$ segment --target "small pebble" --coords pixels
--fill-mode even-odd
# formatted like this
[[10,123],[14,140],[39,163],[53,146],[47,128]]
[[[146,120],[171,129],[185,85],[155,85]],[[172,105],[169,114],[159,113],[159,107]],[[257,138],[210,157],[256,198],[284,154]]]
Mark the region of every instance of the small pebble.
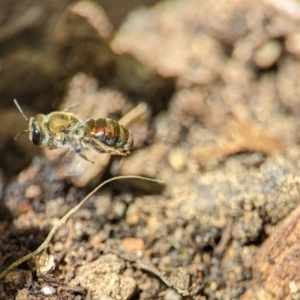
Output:
[[207,263],[210,263],[211,261],[211,257],[208,253],[204,253],[203,256],[203,261]]
[[50,286],[44,286],[41,290],[42,293],[46,296],[48,296],[54,294],[56,290],[55,289],[54,287]]
[[182,298],[183,297],[174,290],[175,289],[168,288],[165,292],[164,298],[162,299],[167,300],[181,300]]
[[30,294],[27,288],[25,288],[23,289],[18,291],[17,296],[16,294],[15,300],[25,300],[30,299]]
[[214,281],[210,283],[210,290],[214,292],[217,290],[218,286],[216,282]]
[[287,38],[286,43],[285,41],[287,51],[291,53],[292,54],[297,55],[299,58],[300,54],[300,33],[297,32],[292,34]]
[[48,274],[52,272],[56,267],[55,259],[53,255],[49,255],[45,253],[44,253],[40,255],[32,258],[31,261],[31,263],[33,263],[38,274]]
[[123,217],[125,213],[126,208],[126,204],[123,202],[116,202],[118,203],[114,203],[112,208],[115,214],[119,217]]
[[37,185],[31,185],[26,189],[25,194],[25,196],[30,199],[32,199],[38,197],[40,194],[41,196],[42,191],[41,187]]
[[140,220],[139,211],[136,205],[133,202],[128,208],[126,214],[126,222],[131,225],[133,225],[138,224]]
[[128,237],[123,239],[121,245],[122,249],[124,249],[129,252],[136,254],[138,254],[144,251],[144,242],[143,240],[139,238]]
[[291,281],[289,284],[289,288],[291,293],[297,293],[299,290],[299,288],[295,281]]
[[259,48],[257,50],[254,55],[254,60],[257,66],[262,69],[266,69],[270,67],[274,64],[276,63],[282,52],[282,47],[280,43],[278,41],[274,40],[270,40],[265,43]]
[[61,252],[64,248],[64,246],[62,242],[56,242],[54,245],[53,250],[56,252]]
[[168,160],[171,167],[176,171],[183,171],[185,168],[187,164],[187,159],[186,154],[183,150],[176,148],[178,149],[175,149],[171,150],[168,156]]

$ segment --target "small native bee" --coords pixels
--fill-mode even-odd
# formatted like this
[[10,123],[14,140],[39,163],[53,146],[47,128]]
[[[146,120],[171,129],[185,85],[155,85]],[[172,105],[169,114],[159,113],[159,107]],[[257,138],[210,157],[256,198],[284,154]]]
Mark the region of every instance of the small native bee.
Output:
[[120,124],[116,121],[108,118],[90,119],[84,122],[74,114],[68,111],[56,111],[52,112],[47,115],[43,114],[38,114],[34,117],[27,118],[16,99],[13,101],[28,124],[28,129],[18,134],[16,138],[23,133],[28,133],[30,141],[37,146],[47,146],[51,149],[66,148],[73,150],[84,159],[91,162],[83,152],[84,149],[91,148],[100,153],[109,153],[113,155],[128,155],[133,144],[133,138],[125,127]]

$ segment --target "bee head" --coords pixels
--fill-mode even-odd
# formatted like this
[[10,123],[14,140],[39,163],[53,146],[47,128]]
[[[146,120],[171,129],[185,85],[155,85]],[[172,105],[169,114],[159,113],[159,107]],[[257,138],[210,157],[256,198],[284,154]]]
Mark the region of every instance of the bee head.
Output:
[[36,146],[40,146],[42,144],[41,141],[41,132],[39,124],[37,120],[37,118],[40,116],[38,115],[35,117],[31,117],[29,120],[28,124],[29,128],[27,131],[29,134],[29,138],[32,143]]
[[28,119],[28,118],[23,111],[23,110],[15,98],[14,101],[14,102],[16,106],[28,124],[28,129],[23,131],[16,135],[15,140],[21,135],[24,133],[28,133],[29,134],[29,138],[34,145],[39,146],[41,145],[41,135],[39,127],[37,121],[37,117],[32,117]]

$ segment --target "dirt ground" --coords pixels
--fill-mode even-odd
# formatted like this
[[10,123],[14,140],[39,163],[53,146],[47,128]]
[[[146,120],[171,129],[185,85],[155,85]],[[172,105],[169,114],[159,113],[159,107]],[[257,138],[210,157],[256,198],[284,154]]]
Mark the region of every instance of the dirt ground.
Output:
[[[295,0],[223,0],[115,1],[30,0],[22,1],[0,0],[0,200],[0,272],[41,245],[52,228],[98,184],[116,176],[133,175],[163,180],[164,184],[134,178],[118,180],[106,185],[89,198],[67,222],[59,227],[43,251],[22,263],[0,279],[0,299],[46,299],[163,300],[244,299],[300,299],[300,129],[300,2]],[[28,117],[69,108],[84,121],[90,118],[114,118],[128,128],[135,140],[130,156],[120,157],[88,151],[87,155],[94,163],[87,162],[74,153],[34,147],[25,134],[14,140],[17,133],[27,129],[27,123],[12,102],[15,97]]]

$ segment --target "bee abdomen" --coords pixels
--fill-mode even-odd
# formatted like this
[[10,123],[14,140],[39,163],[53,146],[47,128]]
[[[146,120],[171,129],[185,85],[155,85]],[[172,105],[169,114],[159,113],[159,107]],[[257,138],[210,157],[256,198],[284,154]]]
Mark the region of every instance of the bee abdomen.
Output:
[[118,148],[123,148],[128,151],[133,144],[133,139],[126,128],[114,120],[106,118],[100,118],[98,119],[91,119],[86,121],[86,125],[85,130],[87,135],[94,138],[107,145]]

